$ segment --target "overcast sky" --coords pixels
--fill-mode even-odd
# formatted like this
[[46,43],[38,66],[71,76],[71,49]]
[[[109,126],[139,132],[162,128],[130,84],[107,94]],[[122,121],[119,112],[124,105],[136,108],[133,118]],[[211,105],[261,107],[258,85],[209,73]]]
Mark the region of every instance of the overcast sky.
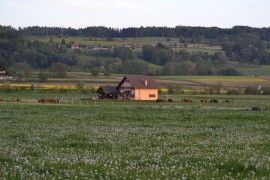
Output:
[[14,27],[41,26],[49,26],[81,28],[89,26],[102,26],[118,28],[127,27],[154,26],[161,26],[174,27],[178,25],[189,26],[197,26],[230,28],[236,25],[245,25],[253,27],[270,27],[270,0],[0,0],[0,25],[10,25]]

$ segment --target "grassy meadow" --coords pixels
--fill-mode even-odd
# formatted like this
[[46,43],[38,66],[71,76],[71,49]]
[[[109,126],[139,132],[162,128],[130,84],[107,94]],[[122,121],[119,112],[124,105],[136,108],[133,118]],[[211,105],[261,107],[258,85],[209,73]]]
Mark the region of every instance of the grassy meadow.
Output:
[[226,81],[227,82],[246,82],[244,83],[252,82],[267,82],[267,80],[258,77],[242,76],[160,76],[158,77],[157,75],[157,79],[172,80],[194,80],[192,81],[201,80],[211,82],[222,82]]
[[[34,72],[32,76],[27,77],[21,82],[3,82],[5,87],[9,84],[11,91],[0,91],[0,98],[6,102],[0,102],[0,179],[213,179],[269,179],[270,162],[269,158],[270,118],[270,96],[262,95],[257,96],[239,95],[213,94],[188,92],[177,94],[160,93],[159,98],[167,100],[172,98],[173,102],[158,103],[154,102],[106,100],[79,100],[83,97],[89,98],[98,96],[91,88],[106,84],[117,84],[124,75],[101,76],[92,76],[87,72],[68,72],[67,77],[61,78],[50,76],[47,83],[39,83],[37,77],[38,72]],[[203,88],[218,82],[231,82],[237,84],[268,83],[268,81],[259,77],[243,76],[231,77],[203,76],[156,76],[156,80],[161,83],[179,85],[181,90],[185,90],[181,83],[188,84],[186,88],[194,84]],[[37,103],[38,98],[61,98],[60,104],[45,104]],[[87,93],[80,92],[76,86],[77,82],[83,82],[88,89]],[[221,103],[201,103],[200,99],[216,99]],[[191,98],[194,103],[185,103],[180,101],[184,98]],[[251,111],[252,107],[261,107],[260,111]],[[23,102],[12,102],[12,98],[18,98]],[[233,103],[223,103],[224,100],[228,100]]]
[[238,71],[242,73],[244,74],[242,75],[249,76],[270,76],[270,66],[260,66],[262,67],[257,67],[253,68],[255,67],[251,68],[253,67],[249,68],[239,68]]
[[[207,53],[211,55],[215,54],[217,52],[221,51],[221,47],[219,46],[210,46],[206,44],[187,44],[179,43],[179,38],[169,38],[168,42],[168,38],[158,37],[151,37],[135,38],[137,37],[131,38],[114,38],[113,41],[109,40],[105,38],[100,38],[78,37],[73,37],[69,36],[71,37],[52,37],[53,41],[53,42],[62,44],[61,43],[64,38],[66,42],[67,43],[71,42],[73,43],[91,46],[116,47],[114,46],[123,45],[133,45],[137,47],[132,51],[137,52],[141,52],[143,44],[144,45],[155,45],[160,42],[161,43],[171,47],[174,51],[184,50],[190,53]],[[28,36],[27,39],[32,40],[36,40],[45,43],[50,41],[50,37],[40,37]]]
[[113,102],[107,102],[107,104],[88,105],[20,103],[0,103],[1,114],[0,119],[0,179],[150,179],[212,179],[268,179],[270,170],[269,155],[269,147],[270,130],[269,111],[228,110],[184,109],[165,105],[150,106],[146,104],[135,106],[131,104],[118,102],[117,105],[109,105]]

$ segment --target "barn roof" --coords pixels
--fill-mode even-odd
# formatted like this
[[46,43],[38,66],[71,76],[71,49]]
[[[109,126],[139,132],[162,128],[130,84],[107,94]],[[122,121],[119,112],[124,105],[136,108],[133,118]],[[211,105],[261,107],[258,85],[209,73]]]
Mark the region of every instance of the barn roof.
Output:
[[123,84],[126,79],[129,80],[129,81],[135,89],[159,89],[159,86],[153,78],[148,76],[125,76],[121,81],[117,87],[118,88]]
[[116,86],[103,86],[99,87],[99,89],[97,91],[97,93],[101,93],[101,92],[105,93],[120,94],[120,93]]

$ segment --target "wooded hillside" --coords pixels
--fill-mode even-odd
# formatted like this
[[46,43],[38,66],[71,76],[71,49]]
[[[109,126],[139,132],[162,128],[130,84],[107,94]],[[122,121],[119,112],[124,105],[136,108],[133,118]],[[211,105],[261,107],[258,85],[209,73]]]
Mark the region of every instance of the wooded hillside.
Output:
[[[225,29],[214,27],[192,27],[178,26],[174,28],[162,27],[151,27],[129,28],[118,29],[103,27],[89,27],[80,29],[53,27],[30,27],[15,29],[11,27],[0,26],[0,70],[4,70],[13,69],[18,70],[22,62],[33,69],[47,69],[51,67],[53,63],[58,62],[65,64],[70,70],[87,71],[94,70],[105,73],[145,74],[152,75],[239,75],[235,67],[240,64],[261,65],[270,65],[270,28],[254,28],[243,26],[236,26],[230,29]],[[195,47],[220,47],[220,49],[210,53],[199,48],[197,51],[189,51],[192,45]],[[70,40],[73,36],[84,40],[95,41],[94,45],[88,45],[84,41],[77,42]],[[150,37],[160,37],[155,42],[147,43],[143,40]],[[57,38],[61,38],[61,43],[53,40]],[[38,38],[48,39],[42,43]],[[110,42],[110,45],[103,44],[104,41]],[[72,49],[74,44],[77,44],[77,48]],[[134,43],[130,43],[131,39],[135,39]],[[165,41],[160,43],[160,38]]]

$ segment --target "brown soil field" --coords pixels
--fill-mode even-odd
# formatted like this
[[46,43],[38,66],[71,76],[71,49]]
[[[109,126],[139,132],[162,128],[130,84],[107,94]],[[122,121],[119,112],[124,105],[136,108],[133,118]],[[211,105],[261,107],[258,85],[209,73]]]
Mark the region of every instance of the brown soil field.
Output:
[[[257,77],[262,79],[265,81],[244,81],[246,80],[236,82],[232,81],[221,80],[217,81],[213,80],[206,80],[202,79],[189,81],[187,80],[164,80],[156,79],[157,83],[159,83],[161,88],[171,87],[175,86],[178,87],[180,86],[185,89],[203,89],[217,84],[220,83],[225,87],[229,87],[242,88],[249,86],[270,86],[270,77],[268,76],[260,76],[262,77]],[[56,85],[61,86],[72,86],[76,85],[76,81],[81,81],[85,82],[84,84],[88,86],[93,86],[98,87],[96,86],[111,85],[117,85],[123,77],[113,77],[109,76],[111,77],[87,77],[65,78],[50,78],[48,84]],[[38,85],[38,84],[42,85],[44,83],[33,83]]]
[[[243,81],[237,79],[237,81],[233,81],[229,79],[227,81],[225,77],[225,79],[217,80],[209,78],[202,78],[186,80],[182,79],[179,78],[179,80],[175,79],[167,79],[169,80],[160,79],[156,78],[157,83],[160,84],[161,89],[162,88],[175,87],[180,87],[183,89],[190,90],[194,89],[195,90],[201,90],[218,84],[221,83],[223,87],[228,88],[244,88],[248,86],[270,86],[270,76],[261,76],[259,81],[255,79],[254,81],[251,79],[252,80],[246,79],[244,77]],[[65,86],[76,86],[77,82],[81,81],[85,83],[83,85],[93,87],[91,86],[97,87],[107,85],[116,85],[120,82],[123,77],[124,76],[108,76],[110,77],[103,76],[93,77],[89,76],[91,77],[85,77],[63,78],[49,78],[49,82],[47,83],[33,83],[29,82],[26,84],[43,85],[47,85],[60,86],[58,87]],[[23,85],[26,82],[22,82]],[[19,84],[21,83],[17,83],[15,84]]]

